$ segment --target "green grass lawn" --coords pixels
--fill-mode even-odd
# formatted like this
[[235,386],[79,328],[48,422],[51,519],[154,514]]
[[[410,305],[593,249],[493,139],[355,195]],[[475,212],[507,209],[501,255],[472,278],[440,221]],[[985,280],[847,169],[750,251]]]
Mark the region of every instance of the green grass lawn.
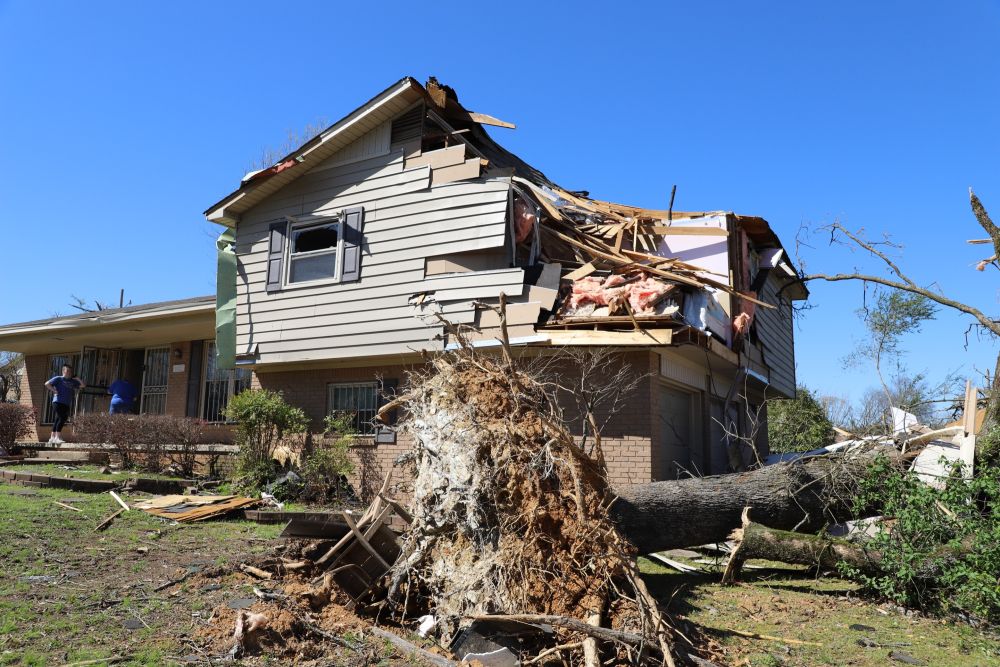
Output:
[[[90,659],[132,655],[133,659],[117,664],[136,665],[178,664],[180,658],[195,651],[186,641],[199,618],[192,606],[202,606],[181,585],[158,595],[151,589],[180,575],[186,567],[200,568],[235,563],[269,547],[281,528],[237,520],[216,521],[174,526],[137,510],[120,515],[105,532],[94,533],[95,525],[119,507],[108,494],[88,494],[1,485],[0,494],[0,665],[55,665]],[[77,512],[55,505],[55,501],[65,501],[83,511]]]
[[[152,589],[192,569],[204,572],[235,565],[273,549],[281,525],[261,525],[236,519],[174,525],[136,510],[120,515],[106,531],[96,534],[93,527],[119,507],[109,495],[0,485],[0,665],[60,665],[84,660],[130,656],[122,665],[173,665],[190,656],[205,664],[204,645],[197,633],[219,606],[234,598],[253,596],[253,584],[240,575],[221,576],[210,586],[195,577],[157,593]],[[706,565],[700,573],[682,574],[642,558],[639,565],[653,593],[659,597],[677,623],[690,622],[725,658],[724,664],[758,666],[854,665],[860,667],[902,664],[888,658],[891,651],[904,651],[928,665],[965,666],[1000,666],[1000,643],[996,635],[964,625],[906,613],[860,596],[854,584],[834,577],[815,578],[802,569],[777,564],[762,570],[746,569],[741,585],[720,587],[717,571]],[[779,640],[751,639],[734,634],[735,630],[776,636]],[[263,656],[247,664],[278,664]],[[58,500],[83,510],[78,513],[55,504]],[[859,640],[881,646],[861,647]],[[388,659],[385,664],[408,664]]]
[[[679,558],[675,559],[703,568],[703,572],[683,574],[650,560],[640,558],[640,568],[652,592],[666,603],[669,614],[692,622],[726,654],[728,663],[762,667],[832,665],[869,667],[906,664],[888,658],[891,651],[902,651],[929,666],[954,667],[1000,665],[1000,636],[962,624],[907,613],[891,605],[878,603],[860,595],[855,584],[835,577],[813,577],[806,569],[782,564],[750,561],[767,569],[744,569],[743,582],[734,586],[720,586],[718,568]],[[747,638],[732,632],[736,630],[819,644],[815,645]],[[861,646],[858,641],[881,646]]]
[[[21,464],[14,466],[9,466],[5,469],[21,472],[35,472],[51,476],[61,477],[119,481],[123,481],[131,477],[140,477],[156,479],[182,479],[175,476],[131,470],[125,471],[115,471],[108,473],[99,472],[106,466],[82,462],[80,464],[40,463]],[[1,463],[0,468],[4,468]]]

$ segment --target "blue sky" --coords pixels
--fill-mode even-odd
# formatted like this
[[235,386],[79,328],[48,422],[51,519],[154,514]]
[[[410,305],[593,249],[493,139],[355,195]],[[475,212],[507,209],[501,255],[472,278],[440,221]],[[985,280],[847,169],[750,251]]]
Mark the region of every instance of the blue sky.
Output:
[[[839,222],[902,241],[901,260],[917,281],[998,314],[996,274],[971,269],[982,253],[964,240],[984,236],[969,212],[966,189],[971,185],[1000,219],[1000,54],[1000,2],[713,2],[587,3],[218,3],[0,2],[0,243],[5,250],[0,298],[0,323],[71,313],[70,295],[115,301],[120,287],[136,303],[207,294],[214,290],[214,229],[200,213],[232,188],[263,148],[281,144],[287,133],[319,120],[334,121],[403,75],[434,76],[456,88],[465,106],[517,123],[519,129],[493,131],[498,140],[564,186],[601,198],[664,209],[672,184],[677,184],[677,210],[725,209],[766,217],[791,249],[800,226]],[[796,330],[799,380],[823,392],[857,396],[873,382],[870,370],[843,370],[841,360],[863,333],[854,312],[861,302],[860,284],[812,285],[812,305]],[[905,341],[908,365],[934,376],[992,370],[997,345],[974,339],[963,349],[967,319],[943,313],[921,335]],[[809,269],[834,271],[874,265],[816,241],[804,251]]]

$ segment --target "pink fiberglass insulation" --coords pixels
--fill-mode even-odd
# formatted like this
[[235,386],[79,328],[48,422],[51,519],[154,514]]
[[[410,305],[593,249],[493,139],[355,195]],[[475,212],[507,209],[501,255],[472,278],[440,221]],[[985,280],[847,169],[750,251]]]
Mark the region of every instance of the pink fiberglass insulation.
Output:
[[612,314],[626,299],[634,315],[649,315],[656,314],[655,307],[666,293],[670,292],[675,286],[648,276],[640,279],[636,276],[629,277],[615,274],[606,278],[596,277],[586,277],[573,282],[572,291],[563,313],[568,316],[592,314],[597,307],[612,306],[608,314]]

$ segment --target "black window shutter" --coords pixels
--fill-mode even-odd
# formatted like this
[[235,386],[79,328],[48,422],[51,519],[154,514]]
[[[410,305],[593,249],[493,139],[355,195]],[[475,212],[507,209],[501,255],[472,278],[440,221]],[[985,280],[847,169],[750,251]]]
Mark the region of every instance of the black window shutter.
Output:
[[280,291],[282,282],[282,269],[285,239],[288,223],[284,222],[270,224],[269,236],[266,292]]
[[[383,379],[381,382],[381,387],[378,393],[378,399],[377,403],[379,409],[396,398],[398,383],[398,379]],[[384,417],[384,423],[389,426],[395,425],[397,421],[398,408],[393,410]]]
[[363,206],[344,210],[344,258],[341,282],[350,282],[359,280],[362,249],[364,214]]
[[203,340],[191,341],[190,347],[189,362],[189,371],[187,387],[186,416],[194,418],[199,417],[200,396],[203,353]]

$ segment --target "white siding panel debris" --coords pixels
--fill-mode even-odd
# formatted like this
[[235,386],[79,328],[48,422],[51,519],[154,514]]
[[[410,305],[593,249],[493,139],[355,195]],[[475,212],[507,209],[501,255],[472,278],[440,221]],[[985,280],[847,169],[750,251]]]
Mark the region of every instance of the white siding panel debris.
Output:
[[[477,320],[473,300],[497,298],[501,292],[520,300],[525,292],[523,270],[500,265],[494,270],[434,276],[424,275],[426,257],[504,247],[507,231],[506,217],[509,179],[493,177],[431,185],[431,164],[404,164],[401,151],[390,152],[379,127],[245,213],[236,228],[238,263],[237,350],[241,352],[258,347],[260,364],[391,355],[444,348],[444,330],[439,321],[418,317],[408,299],[415,293],[434,291],[437,303],[455,304],[448,317],[461,324]],[[290,216],[333,215],[350,206],[365,207],[360,278],[359,282],[296,287],[269,294],[265,290],[269,225]]]

